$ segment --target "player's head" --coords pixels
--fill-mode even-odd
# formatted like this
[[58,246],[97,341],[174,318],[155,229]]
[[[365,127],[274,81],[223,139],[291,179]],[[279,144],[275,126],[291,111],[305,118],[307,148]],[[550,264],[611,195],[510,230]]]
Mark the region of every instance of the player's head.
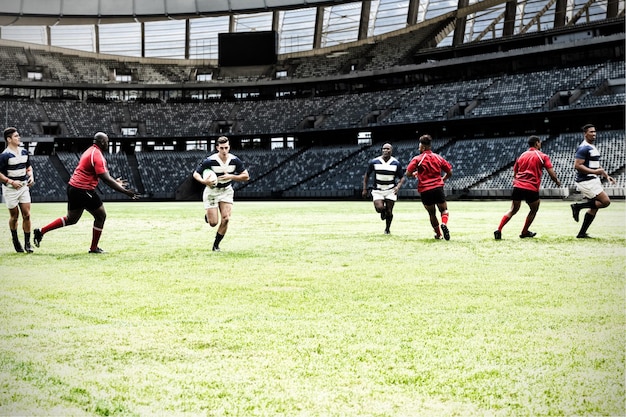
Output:
[[219,136],[215,143],[215,148],[218,152],[222,151],[227,153],[229,151],[230,147],[229,141],[228,137],[224,136]]
[[528,138],[528,144],[531,148],[532,147],[539,149],[541,148],[541,139],[537,136],[533,135]]
[[391,154],[393,150],[393,146],[389,143],[384,143],[382,146],[382,150],[383,154]]
[[582,128],[583,133],[586,141],[590,142],[594,142],[596,138],[596,129],[594,125],[592,124],[585,124]]
[[432,149],[431,148],[432,142],[432,138],[430,135],[426,134],[427,135],[422,135],[419,139],[419,148],[421,152]]
[[592,124],[585,124],[582,128],[583,133],[587,133],[588,130],[592,128],[594,128],[595,131],[595,126]]
[[13,127],[7,127],[4,131],[4,138],[7,143],[8,141],[9,137],[10,138],[17,132],[17,128]]
[[109,139],[107,135],[103,132],[97,132],[94,136],[94,143],[103,151],[107,150],[108,148]]

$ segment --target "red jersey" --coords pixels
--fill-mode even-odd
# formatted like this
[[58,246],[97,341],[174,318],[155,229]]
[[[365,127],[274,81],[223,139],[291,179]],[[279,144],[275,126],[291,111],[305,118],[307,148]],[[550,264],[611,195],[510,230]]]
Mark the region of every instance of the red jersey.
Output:
[[539,191],[540,187],[543,170],[543,168],[549,169],[553,167],[550,158],[545,154],[535,148],[531,148],[520,155],[514,165],[514,172],[513,187],[535,191]]
[[99,180],[99,175],[108,172],[106,161],[100,148],[95,144],[83,153],[77,166],[69,181],[69,184],[74,187],[85,190],[93,190],[97,187]]
[[407,168],[408,173],[413,173],[417,170],[417,177],[418,181],[417,188],[418,192],[422,192],[445,186],[441,172],[450,173],[451,171],[451,164],[438,154],[434,153],[430,150],[427,150],[416,156],[411,160]]

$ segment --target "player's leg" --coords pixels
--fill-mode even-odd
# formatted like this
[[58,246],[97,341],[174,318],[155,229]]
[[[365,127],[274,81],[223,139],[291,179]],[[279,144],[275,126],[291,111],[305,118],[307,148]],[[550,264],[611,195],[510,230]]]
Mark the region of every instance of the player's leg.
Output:
[[610,197],[608,195],[605,191],[602,191],[602,192],[595,196],[595,207],[597,213],[597,209],[600,209],[608,207],[611,203]]
[[18,230],[19,208],[17,204],[9,209],[9,228],[11,233],[13,245],[16,252],[24,252],[24,250],[18,236]]
[[76,224],[81,218],[89,198],[86,192],[68,185],[66,193],[68,198],[67,207],[67,212],[65,216],[56,219],[41,228],[34,229],[34,239],[35,246],[39,247],[44,235],[49,232],[56,229]]
[[521,196],[519,195],[520,189],[514,188],[511,198],[512,200],[510,208],[503,216],[500,221],[498,228],[494,232],[494,237],[497,241],[501,239],[502,231],[503,228],[520,209],[521,205]]
[[219,203],[219,210],[221,219],[215,238],[212,250],[214,251],[218,251],[220,250],[219,246],[227,231],[230,218],[232,211],[232,203],[221,201]]
[[20,203],[19,206],[22,217],[22,228],[23,230],[25,243],[24,244],[24,248],[27,253],[32,253],[33,251],[30,243],[31,231],[31,220],[30,216],[31,208],[31,202],[26,202],[24,203]]
[[527,201],[530,210],[527,216],[522,230],[520,236],[521,238],[532,237],[536,234],[528,230],[529,229],[534,220],[539,209],[540,203],[540,198],[530,202]]
[[593,199],[595,207],[593,208],[589,208],[585,214],[581,227],[577,235],[577,238],[588,238],[587,232],[591,224],[592,224],[599,209],[607,207],[610,205],[610,199],[606,192],[602,191]]
[[371,194],[372,194],[373,201],[374,207],[376,212],[380,214],[381,220],[385,220],[386,218],[387,211],[385,202],[385,198],[382,192],[378,190],[372,190]]
[[442,202],[437,204],[437,206],[441,216],[441,230],[443,234],[443,236],[445,240],[450,240],[450,234],[449,229],[447,225],[449,217],[449,212],[447,207],[447,203],[445,200]]
[[388,234],[390,233],[390,227],[393,220],[393,210],[395,203],[395,201],[390,199],[386,199],[385,202],[385,207],[386,205],[385,212],[385,223],[386,221],[385,233]]
[[386,206],[385,201],[384,199],[380,199],[378,200],[374,200],[374,205],[376,212],[380,214],[381,220],[385,220],[387,215],[387,210]]
[[206,208],[205,218],[206,222],[212,227],[218,226],[219,222],[219,213],[217,205],[216,207],[211,207],[207,209]]
[[214,188],[205,187],[203,194],[203,203],[205,210],[205,222],[209,224],[211,228],[219,225],[218,196],[218,190]]
[[[599,179],[595,179],[581,182],[576,184],[576,187],[587,200],[587,201],[580,203],[575,203],[570,205],[572,211],[572,215],[575,221],[579,222],[579,214],[582,209],[588,209],[585,216],[589,222],[590,225],[596,214],[598,209],[608,207],[610,204],[610,199],[604,190]],[[586,234],[586,231],[589,226],[581,227],[582,234]]]
[[33,234],[34,234],[33,239],[35,246],[39,247],[44,235],[49,232],[56,229],[68,226],[75,224],[79,221],[85,209],[81,208],[71,209],[68,208],[67,214],[65,216],[58,218],[51,222],[41,228],[34,229]]
[[89,251],[91,253],[103,253],[103,250],[99,248],[98,244],[102,234],[107,215],[103,204],[101,204],[96,208],[87,208],[88,212],[94,217],[94,220],[92,230],[92,239]]
[[428,205],[424,204],[424,206],[429,215],[429,217],[430,223],[435,233],[435,238],[437,239],[441,239],[441,232],[439,226],[439,222],[436,213],[436,208],[435,204]]

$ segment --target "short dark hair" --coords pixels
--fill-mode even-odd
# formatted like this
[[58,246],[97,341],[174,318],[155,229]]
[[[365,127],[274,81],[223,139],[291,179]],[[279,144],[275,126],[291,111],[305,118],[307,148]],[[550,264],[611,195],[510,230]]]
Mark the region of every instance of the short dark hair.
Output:
[[528,145],[532,147],[533,147],[537,144],[536,143],[541,141],[541,139],[537,136],[533,135],[529,137],[528,141]]
[[17,128],[13,127],[7,127],[4,131],[4,138],[6,141],[10,137],[16,132],[17,132]]
[[424,145],[425,146],[430,147],[432,143],[432,138],[430,135],[426,134],[427,135],[422,135],[419,140],[419,143]]
[[225,136],[219,136],[215,143],[215,147],[219,146],[218,145],[218,144],[222,144],[229,143],[229,138]]
[[94,138],[93,141],[94,143],[103,144],[105,139],[109,137],[108,136],[106,133],[100,131],[94,134]]
[[582,131],[586,133],[590,128],[594,128],[596,127],[592,124],[586,124],[582,127]]

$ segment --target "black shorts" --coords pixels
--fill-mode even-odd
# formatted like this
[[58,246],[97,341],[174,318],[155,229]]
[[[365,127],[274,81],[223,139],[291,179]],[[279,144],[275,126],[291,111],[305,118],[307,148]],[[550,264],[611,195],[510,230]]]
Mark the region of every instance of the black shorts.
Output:
[[67,189],[68,203],[68,210],[71,211],[75,210],[84,209],[91,211],[95,210],[101,207],[103,203],[98,195],[95,190],[85,190],[81,189],[68,185]]
[[444,189],[442,186],[438,188],[433,189],[420,193],[420,194],[423,205],[428,206],[445,203],[446,201]]
[[528,204],[536,202],[540,197],[538,191],[533,191],[531,190],[514,187],[511,198],[514,201],[520,201],[524,200]]

